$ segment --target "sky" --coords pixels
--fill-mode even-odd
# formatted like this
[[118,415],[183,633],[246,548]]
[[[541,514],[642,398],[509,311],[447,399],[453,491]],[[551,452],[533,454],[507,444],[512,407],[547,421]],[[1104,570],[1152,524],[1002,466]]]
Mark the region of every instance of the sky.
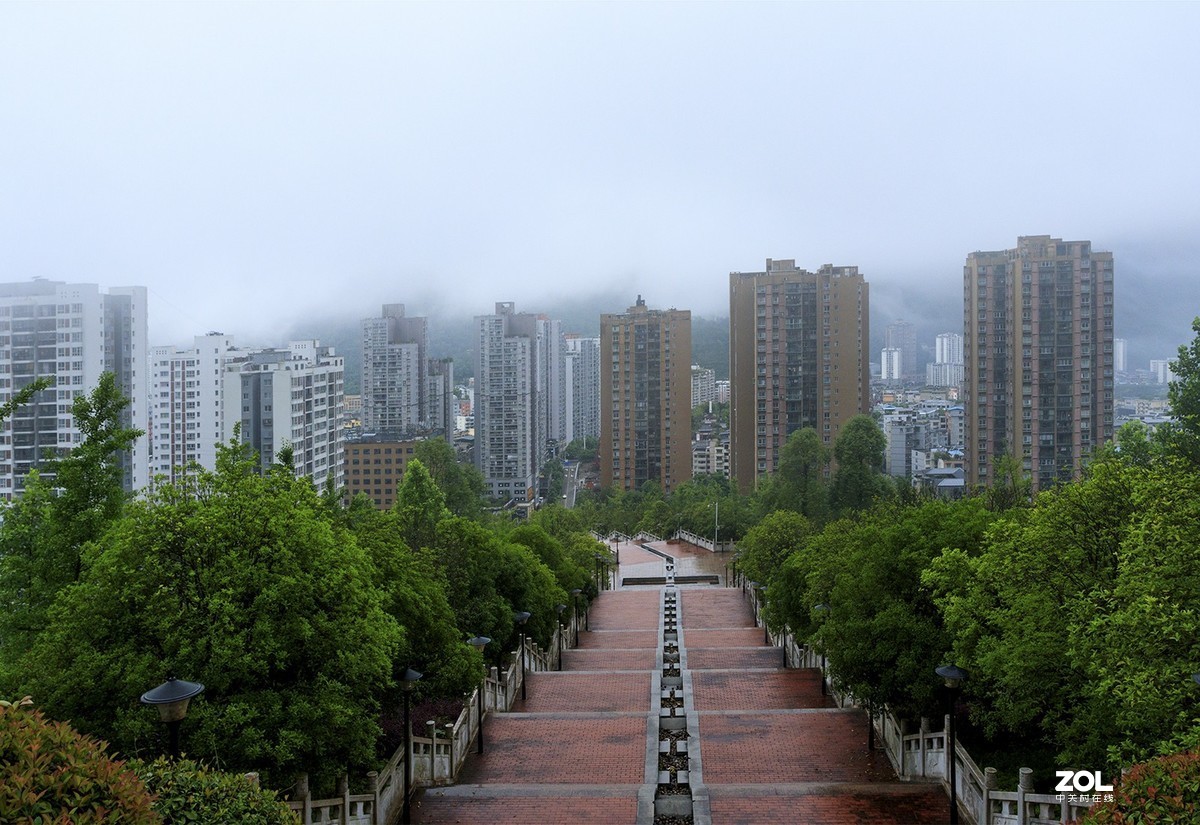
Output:
[[599,296],[597,311],[621,311],[641,293],[651,307],[681,307],[710,318],[728,315],[728,272],[761,270],[767,258],[794,258],[799,266],[858,265],[870,284],[874,329],[900,317],[936,331],[961,329],[961,274],[967,252],[1015,247],[1018,235],[1049,234],[1115,253],[1118,336],[1132,339],[1132,360],[1172,356],[1200,311],[1200,156],[1196,151],[1200,120],[1200,4],[1192,3],[434,3],[8,2],[0,4],[0,270],[3,280],[47,279],[149,287],[151,344],[190,342],[192,336],[219,329],[260,344],[313,317],[372,317],[383,303],[404,302],[410,314],[479,314],[508,299],[529,312],[560,299]]

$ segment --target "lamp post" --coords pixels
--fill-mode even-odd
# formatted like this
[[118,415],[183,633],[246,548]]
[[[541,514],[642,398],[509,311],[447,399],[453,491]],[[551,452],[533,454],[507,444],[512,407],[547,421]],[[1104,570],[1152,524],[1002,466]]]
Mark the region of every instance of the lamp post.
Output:
[[531,615],[527,610],[514,613],[513,618],[520,628],[519,633],[519,651],[521,686],[521,696],[523,701],[527,698],[525,657],[525,625]]
[[[821,640],[821,650],[822,654],[821,663],[821,690],[822,696],[827,696],[826,675],[826,649],[824,637]],[[813,606],[813,612],[819,616],[822,627],[830,611],[829,605],[824,603]]]
[[410,802],[409,798],[412,779],[412,758],[410,708],[410,698],[413,690],[423,674],[408,667],[401,679],[401,684],[403,695],[403,714],[405,761],[403,789],[402,816],[402,825],[410,825]]
[[176,760],[180,757],[179,731],[180,725],[185,717],[190,700],[203,692],[205,688],[203,684],[180,680],[171,675],[164,683],[153,689],[142,694],[140,698],[142,704],[157,706],[161,720],[168,725],[169,755]]
[[601,584],[600,573],[602,556],[598,553],[594,553],[593,555],[595,562],[595,578],[597,593],[601,592]]
[[570,592],[573,598],[574,618],[574,647],[578,647],[579,643],[579,598],[582,593],[582,589],[576,588]]
[[951,664],[938,667],[935,671],[937,675],[943,678],[947,690],[949,714],[948,719],[948,738],[946,752],[949,766],[950,802],[950,825],[958,825],[959,821],[957,805],[956,766],[955,743],[956,739],[955,708],[955,700],[960,689],[962,681],[967,677],[967,672],[955,665]]
[[559,604],[555,606],[559,628],[558,639],[558,650],[557,669],[560,673],[562,670],[563,642],[563,637],[566,631],[563,624],[562,613],[567,609],[567,604]]
[[614,549],[614,555],[616,564],[619,566],[620,562],[619,553],[619,537],[614,535],[613,539]]
[[[484,717],[485,711],[484,694],[486,690],[486,675],[487,671],[486,658],[484,658],[485,674],[479,689],[478,700],[478,734],[477,753],[482,754],[484,746]],[[484,649],[491,641],[490,637],[476,636],[467,642],[478,651],[483,658]]]

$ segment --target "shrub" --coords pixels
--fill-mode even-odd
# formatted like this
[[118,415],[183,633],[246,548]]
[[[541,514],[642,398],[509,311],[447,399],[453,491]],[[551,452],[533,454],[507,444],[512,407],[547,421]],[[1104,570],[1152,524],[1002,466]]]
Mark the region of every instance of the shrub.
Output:
[[1079,820],[1080,825],[1139,825],[1143,823],[1158,823],[1162,825],[1189,825],[1200,821],[1200,751],[1189,751],[1153,759],[1135,766],[1117,783],[1112,801],[1097,804]]
[[26,700],[16,703],[0,702],[0,823],[41,823],[49,825],[98,825],[109,823],[132,825],[162,822],[151,806],[152,800],[144,785],[122,762],[114,760],[106,753],[107,744],[78,733],[67,723],[48,720]]
[[210,823],[214,825],[295,825],[297,819],[284,802],[277,799],[275,792],[262,789],[242,775],[217,771],[195,761],[160,758],[152,762],[131,761],[129,766],[155,796],[154,810],[161,815],[165,825],[180,823]]

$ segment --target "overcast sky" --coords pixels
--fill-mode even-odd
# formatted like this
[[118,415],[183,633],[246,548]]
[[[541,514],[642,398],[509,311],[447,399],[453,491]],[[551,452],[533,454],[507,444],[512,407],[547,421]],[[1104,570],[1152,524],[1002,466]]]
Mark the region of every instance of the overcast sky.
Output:
[[500,299],[534,311],[555,297],[608,291],[710,316],[727,315],[728,272],[760,270],[768,257],[859,266],[871,284],[875,324],[934,313],[961,329],[961,271],[968,251],[1013,247],[1019,234],[1051,234],[1115,252],[1118,284],[1117,335],[1182,343],[1200,306],[1200,162],[1197,150],[1200,101],[1200,4],[600,3],[7,3],[0,4],[0,268],[6,281],[38,277],[150,288],[152,343],[182,342],[212,329],[261,338],[315,315],[370,316],[385,302],[406,302],[410,314],[485,313]]

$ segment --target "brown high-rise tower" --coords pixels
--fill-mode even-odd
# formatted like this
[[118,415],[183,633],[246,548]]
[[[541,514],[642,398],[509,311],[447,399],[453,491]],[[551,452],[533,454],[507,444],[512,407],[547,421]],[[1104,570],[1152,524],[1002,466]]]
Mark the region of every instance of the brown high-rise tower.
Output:
[[690,310],[649,310],[639,295],[637,303],[624,314],[601,314],[601,431],[599,449],[602,485],[636,490],[647,480],[657,481],[667,493],[691,477],[691,321]]
[[1017,458],[1024,473],[1032,478],[1034,492],[1075,477],[1094,449],[1113,437],[1113,258],[1110,252],[1093,252],[1089,241],[1067,242],[1045,235],[1018,238],[1018,248],[995,252],[975,252],[968,255],[964,269],[964,396],[968,484],[990,484],[995,459],[1007,453]]
[[796,430],[812,426],[827,444],[832,444],[843,424],[855,415],[869,412],[869,287],[856,267],[824,265],[815,274],[795,267],[794,260],[767,260],[765,272],[730,274],[731,472],[741,492],[752,490],[759,478],[775,471],[788,436]]

